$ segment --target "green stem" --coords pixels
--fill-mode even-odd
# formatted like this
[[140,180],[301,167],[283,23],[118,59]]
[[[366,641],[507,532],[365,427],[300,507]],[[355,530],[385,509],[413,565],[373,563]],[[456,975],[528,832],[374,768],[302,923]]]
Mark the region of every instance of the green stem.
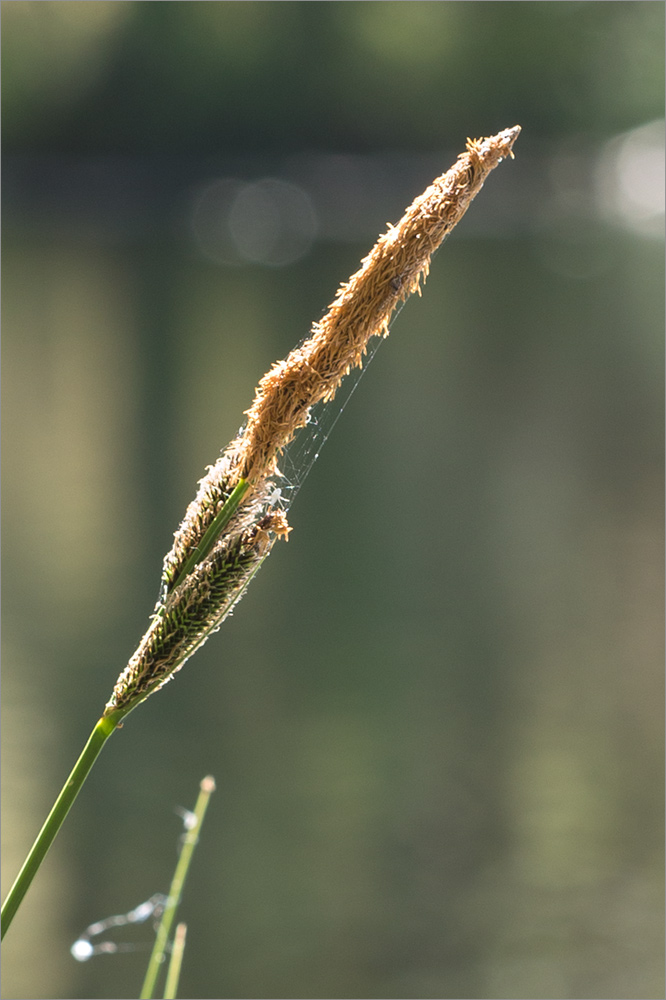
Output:
[[212,548],[222,531],[226,526],[237,509],[250,485],[246,479],[240,479],[238,483],[202,537],[198,545],[190,555],[183,565],[177,577],[174,581],[171,589],[175,589],[187,576],[196,565],[205,558]]
[[185,923],[181,923],[176,927],[167,976],[164,991],[164,996],[163,1000],[174,1000],[177,996],[178,987],[185,945],[187,927]]
[[1,922],[1,936],[4,936],[12,921],[21,902],[46,855],[103,746],[126,712],[121,709],[99,719],[93,730],[80,756],[59,795],[19,873],[2,907]]
[[170,888],[169,894],[161,920],[140,996],[140,1000],[151,1000],[160,968],[163,962],[172,926],[181,897],[185,880],[195,847],[198,841],[198,834],[204,818],[210,796],[215,789],[214,779],[209,776],[201,780],[200,791],[194,811],[196,821],[191,829],[186,835]]

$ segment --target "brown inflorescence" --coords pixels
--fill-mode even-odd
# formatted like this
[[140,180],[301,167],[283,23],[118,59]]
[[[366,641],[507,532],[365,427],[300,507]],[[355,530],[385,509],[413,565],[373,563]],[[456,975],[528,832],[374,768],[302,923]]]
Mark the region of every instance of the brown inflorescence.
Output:
[[243,432],[234,439],[199,484],[199,490],[174,538],[174,545],[164,560],[163,585],[167,593],[178,579],[183,565],[241,478],[249,481],[252,488],[237,516],[253,522],[270,487],[265,481],[276,472],[280,453],[308,419],[309,412],[316,403],[333,397],[345,375],[353,368],[361,366],[369,340],[374,336],[387,336],[391,316],[396,307],[418,288],[427,275],[431,256],[462,217],[492,169],[512,153],[512,147],[521,129],[517,126],[482,140],[467,140],[467,148],[454,165],[413,202],[397,225],[381,236],[356,273],[340,287],[324,318],[313,324],[310,337],[279,362],[259,381]]
[[361,366],[368,342],[373,336],[388,336],[390,318],[397,305],[420,288],[420,281],[427,276],[431,256],[462,217],[489,173],[501,160],[509,155],[521,128],[515,127],[483,140],[468,140],[466,149],[453,166],[412,203],[398,224],[389,228],[362,262],[362,267],[341,287],[323,319],[313,324],[310,338],[279,362],[260,380],[242,437],[237,441],[239,477],[255,482],[275,473],[279,454],[298,429],[306,424],[309,411],[317,402],[331,399],[350,369]]
[[[356,273],[340,287],[324,318],[314,323],[309,337],[260,379],[245,426],[203,478],[164,561],[161,598],[142,642],[119,678],[106,711],[128,710],[164,684],[230,613],[277,538],[287,536],[290,529],[282,510],[276,509],[271,497],[280,454],[307,421],[313,405],[333,398],[346,374],[362,364],[370,338],[388,335],[390,319],[397,306],[419,288],[428,273],[431,256],[462,217],[492,169],[511,153],[520,128],[516,126],[484,140],[470,140],[455,164],[411,204],[398,224],[381,236]],[[211,550],[188,571],[201,540],[237,486],[245,482],[249,488]]]

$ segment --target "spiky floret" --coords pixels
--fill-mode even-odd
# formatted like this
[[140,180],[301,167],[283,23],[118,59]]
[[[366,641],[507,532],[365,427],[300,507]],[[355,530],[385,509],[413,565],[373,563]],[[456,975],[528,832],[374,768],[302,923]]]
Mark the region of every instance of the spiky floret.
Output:
[[195,651],[222,623],[230,613],[278,537],[284,537],[289,529],[283,514],[277,511],[264,515],[253,525],[222,539],[213,550],[158,607],[139,646],[115,685],[112,697],[106,707],[107,712],[137,704],[168,681]]

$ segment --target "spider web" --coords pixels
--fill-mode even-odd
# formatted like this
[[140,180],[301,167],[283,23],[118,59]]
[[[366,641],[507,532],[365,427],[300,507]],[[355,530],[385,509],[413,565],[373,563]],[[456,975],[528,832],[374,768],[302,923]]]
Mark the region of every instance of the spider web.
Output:
[[[328,401],[321,401],[310,408],[307,424],[297,432],[293,440],[286,446],[278,463],[280,472],[272,478],[276,488],[273,498],[284,512],[288,511],[311,470],[328,438],[385,338],[379,333],[370,339],[362,367],[352,369],[344,379],[334,398]],[[390,330],[404,306],[404,302],[397,307],[389,326]]]

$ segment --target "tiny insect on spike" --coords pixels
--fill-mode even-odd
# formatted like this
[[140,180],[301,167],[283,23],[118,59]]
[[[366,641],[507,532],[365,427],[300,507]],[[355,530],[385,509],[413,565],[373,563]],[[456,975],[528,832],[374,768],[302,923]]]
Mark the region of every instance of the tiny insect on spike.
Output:
[[273,488],[266,498],[266,502],[268,506],[272,506],[279,503],[281,499],[282,493],[282,488]]

